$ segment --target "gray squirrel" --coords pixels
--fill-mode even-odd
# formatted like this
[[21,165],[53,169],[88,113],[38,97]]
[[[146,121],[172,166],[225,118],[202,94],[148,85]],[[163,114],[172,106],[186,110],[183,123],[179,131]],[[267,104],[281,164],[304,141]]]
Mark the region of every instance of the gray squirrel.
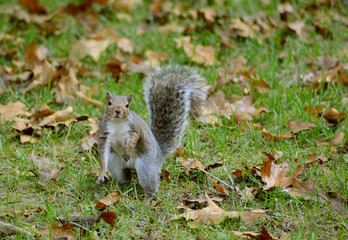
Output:
[[136,113],[128,109],[132,98],[132,93],[127,96],[118,95],[114,95],[107,92],[106,97],[106,107],[100,123],[99,132],[99,161],[101,166],[99,176],[96,182],[98,184],[108,178],[107,172],[110,172],[112,176],[116,178],[118,182],[125,183],[130,181],[130,170],[136,170],[139,182],[143,188],[147,196],[144,202],[148,205],[151,201],[157,192],[160,181],[161,165],[166,155],[172,153],[178,147],[186,125],[189,112],[196,116],[200,114],[202,105],[207,96],[207,88],[203,78],[194,71],[187,67],[175,65],[160,67],[147,77],[144,87],[144,95],[151,121],[150,126]]

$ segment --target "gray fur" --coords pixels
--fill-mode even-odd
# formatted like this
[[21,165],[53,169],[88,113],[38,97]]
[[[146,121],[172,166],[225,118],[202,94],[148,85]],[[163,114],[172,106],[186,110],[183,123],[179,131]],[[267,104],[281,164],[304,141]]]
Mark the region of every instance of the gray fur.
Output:
[[151,129],[157,140],[164,155],[171,154],[180,143],[180,140],[187,122],[188,113],[190,112],[195,116],[199,115],[203,103],[207,95],[207,90],[204,83],[204,79],[191,69],[183,66],[173,65],[175,66],[168,66],[160,67],[147,78],[144,87],[145,98],[150,116],[151,120]]

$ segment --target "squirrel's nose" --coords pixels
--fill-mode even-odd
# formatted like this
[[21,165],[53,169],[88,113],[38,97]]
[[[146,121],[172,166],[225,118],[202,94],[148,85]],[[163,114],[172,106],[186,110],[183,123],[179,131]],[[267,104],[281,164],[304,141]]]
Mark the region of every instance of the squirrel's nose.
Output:
[[115,112],[117,115],[121,113],[121,111],[115,110]]

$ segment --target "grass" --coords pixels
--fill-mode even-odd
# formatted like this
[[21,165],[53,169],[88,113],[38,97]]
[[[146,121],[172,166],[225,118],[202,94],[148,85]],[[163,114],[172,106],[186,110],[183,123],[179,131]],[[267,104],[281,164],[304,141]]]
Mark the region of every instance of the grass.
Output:
[[[52,223],[59,217],[64,218],[74,216],[91,216],[100,212],[95,207],[93,201],[102,198],[112,192],[118,192],[123,200],[109,209],[117,213],[116,225],[114,229],[102,222],[95,225],[101,239],[131,239],[146,238],[148,232],[157,239],[193,239],[199,236],[209,239],[236,239],[231,230],[260,232],[262,225],[277,238],[285,231],[292,239],[347,239],[347,221],[335,215],[329,205],[290,196],[279,189],[261,191],[253,201],[241,200],[233,191],[220,205],[221,209],[244,211],[262,208],[267,211],[267,217],[248,225],[237,219],[226,219],[220,224],[191,229],[185,220],[171,220],[179,212],[176,208],[183,198],[192,198],[206,190],[209,194],[218,193],[213,184],[214,178],[194,170],[189,177],[184,175],[183,169],[173,156],[169,156],[163,167],[171,173],[171,182],[162,181],[157,197],[162,201],[154,208],[146,208],[142,201],[143,193],[134,176],[130,184],[120,185],[113,181],[96,186],[96,176],[88,173],[99,169],[98,159],[91,153],[81,150],[80,141],[85,135],[88,128],[85,122],[79,122],[68,128],[46,130],[36,144],[21,144],[10,122],[2,121],[0,141],[1,166],[0,174],[0,220],[26,228],[39,229]],[[169,62],[189,65],[195,68],[206,78],[208,83],[213,84],[217,76],[217,70],[239,54],[243,56],[262,79],[270,85],[270,92],[263,94],[253,91],[256,107],[264,107],[273,111],[256,117],[256,121],[272,133],[277,133],[288,129],[287,121],[314,122],[318,128],[300,133],[296,139],[277,142],[266,139],[258,128],[246,131],[232,122],[225,121],[225,125],[237,127],[233,130],[190,121],[183,143],[188,150],[187,157],[197,157],[193,152],[202,154],[201,161],[205,166],[222,160],[224,166],[209,171],[215,176],[233,185],[230,179],[232,172],[246,165],[250,167],[261,165],[264,158],[263,152],[271,152],[275,149],[285,152],[282,161],[288,161],[291,173],[297,166],[305,161],[304,156],[314,153],[332,157],[325,165],[313,164],[299,176],[305,181],[311,178],[322,190],[336,192],[347,198],[348,155],[330,151],[316,145],[317,141],[333,137],[336,133],[343,132],[348,136],[347,119],[335,127],[329,124],[322,118],[311,119],[309,113],[303,111],[304,106],[323,104],[325,109],[334,107],[341,112],[348,113],[348,103],[341,101],[348,95],[347,86],[333,84],[318,92],[301,86],[300,74],[309,73],[310,67],[305,63],[326,53],[346,64],[348,56],[340,53],[342,49],[347,49],[347,28],[341,21],[333,21],[329,11],[337,12],[344,16],[344,9],[338,5],[333,10],[321,5],[319,9],[325,13],[322,20],[332,34],[333,38],[323,38],[312,29],[309,34],[312,38],[311,42],[299,39],[295,34],[289,35],[277,28],[274,36],[261,43],[253,39],[231,38],[237,47],[229,48],[221,46],[219,35],[206,29],[190,32],[194,43],[217,47],[216,65],[208,67],[192,62],[186,55],[183,49],[176,49],[174,39],[183,33],[160,33],[148,10],[151,3],[147,1],[137,6],[129,13],[132,18],[131,22],[117,20],[117,13],[111,7],[98,14],[99,27],[115,27],[121,36],[130,38],[135,47],[134,55],[144,55],[145,51],[166,52],[171,56]],[[50,49],[52,58],[69,58],[70,44],[88,35],[72,16],[61,19],[66,30],[59,35],[42,36],[35,25],[11,20],[9,15],[0,15],[0,32],[11,34],[24,39],[25,43],[17,46],[19,59],[24,60],[26,47],[33,41]],[[81,83],[90,86],[100,84],[99,92],[93,98],[102,102],[107,91],[126,95],[133,92],[132,109],[148,120],[142,91],[143,75],[132,74],[116,83],[110,74],[105,72],[104,65],[115,54],[117,46],[113,43],[101,56],[97,63],[87,56],[82,61],[87,68],[102,73],[97,78],[85,77]],[[30,111],[35,112],[42,103],[46,103],[55,110],[60,110],[72,105],[75,113],[100,119],[103,110],[77,99],[76,102],[55,103],[54,89],[41,87],[25,95],[13,87],[0,96],[0,104],[18,101],[25,103]],[[33,153],[63,162],[67,164],[58,181],[41,182],[37,177],[18,174],[13,170],[28,172],[35,167],[29,156]],[[250,16],[261,10],[280,21],[275,0],[267,5],[262,5],[257,1],[227,1],[224,7],[218,7],[219,12],[228,12],[233,17]],[[298,10],[306,4],[301,1],[291,1],[296,19],[301,17],[307,25],[316,18],[310,11],[302,14]],[[237,95],[243,95],[243,90],[237,84],[229,84],[216,90],[225,92],[227,98]],[[262,181],[252,177],[243,180],[233,177],[234,183],[250,187]],[[39,1],[52,11],[69,2]],[[205,1],[193,2],[187,3],[189,8],[195,9],[208,6]],[[12,60],[0,56],[0,66],[12,66]],[[137,36],[136,29],[141,24],[149,28],[143,35]],[[0,4],[1,8],[9,8],[17,5],[16,0]],[[185,22],[173,15],[169,15],[169,21]],[[228,22],[221,26],[215,25],[215,30],[224,30]],[[281,63],[277,56],[281,53],[286,53]],[[31,212],[27,217],[23,215],[24,210]],[[279,39],[287,39],[283,46]],[[16,239],[27,238],[17,234]],[[8,46],[14,46],[9,42],[3,42]],[[203,24],[198,19],[194,24]]]

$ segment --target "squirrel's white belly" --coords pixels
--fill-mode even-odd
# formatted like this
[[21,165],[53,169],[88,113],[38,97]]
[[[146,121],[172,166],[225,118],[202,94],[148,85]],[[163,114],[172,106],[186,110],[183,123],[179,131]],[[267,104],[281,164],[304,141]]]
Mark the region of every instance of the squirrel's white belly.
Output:
[[110,147],[114,150],[118,157],[119,158],[115,161],[119,161],[119,164],[121,164],[129,168],[135,169],[135,163],[138,158],[137,154],[133,151],[131,154],[130,158],[126,163],[123,159],[123,154],[125,153],[127,142],[128,137],[129,139],[130,127],[127,121],[121,121],[119,122],[113,122],[109,123],[108,127],[108,131],[109,133],[108,137],[110,141]]

